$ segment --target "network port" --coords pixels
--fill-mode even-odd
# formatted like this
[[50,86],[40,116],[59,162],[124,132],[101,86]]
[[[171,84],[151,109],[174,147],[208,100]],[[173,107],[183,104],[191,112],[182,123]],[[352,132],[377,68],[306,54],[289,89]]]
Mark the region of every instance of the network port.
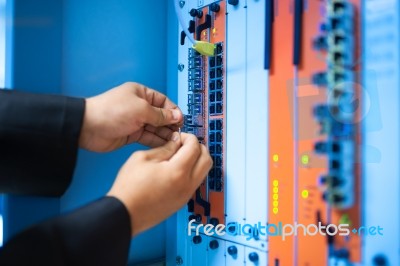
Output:
[[222,165],[222,158],[219,156],[215,156],[213,157],[214,167],[221,167]]
[[190,69],[195,68],[201,68],[202,66],[202,58],[200,57],[193,57],[195,58],[190,58],[189,61],[189,67]]
[[193,68],[195,69],[190,69],[189,72],[189,80],[200,79],[202,78],[202,70],[199,68]]
[[216,76],[217,78],[221,78],[222,76],[223,71],[222,68],[217,68],[216,71]]
[[220,142],[218,143],[222,142],[222,133],[220,132],[216,132],[216,142]]
[[215,126],[215,120],[211,120],[209,124],[209,130],[213,131],[213,129],[214,131],[216,127]]
[[201,54],[197,52],[197,51],[192,48],[189,48],[189,58],[196,57],[200,57],[201,55]]
[[222,53],[223,52],[223,48],[222,43],[218,43],[216,46],[216,53],[217,55]]
[[217,80],[216,83],[216,88],[218,89],[222,89],[222,83],[223,85],[222,80]]
[[221,66],[222,64],[222,60],[223,62],[222,57],[221,55],[220,55],[216,57],[216,64],[217,66]]
[[189,105],[189,113],[193,115],[202,115],[203,111],[202,113],[202,105],[200,104],[195,104],[193,105]]
[[193,104],[201,104],[203,101],[203,94],[199,93],[194,93],[192,99],[193,97]]
[[223,129],[222,128],[222,120],[220,119],[215,121],[216,125],[216,129],[219,130]]
[[212,115],[216,114],[216,109],[215,104],[211,104],[209,108],[209,112],[211,116]]
[[208,141],[211,142],[215,142],[215,134],[212,132],[209,133],[209,137]]
[[191,115],[184,115],[184,125],[193,125],[193,116]]
[[222,192],[222,180],[220,179],[216,179],[215,182],[215,190],[220,192],[221,190]]
[[209,189],[214,190],[215,188],[215,183],[214,178],[209,177],[208,179],[208,183]]
[[215,77],[215,72],[212,68],[212,70],[210,70],[209,75],[210,79],[214,79]]
[[215,144],[215,153],[217,154],[221,154],[222,152],[222,145],[221,144],[217,144],[216,146]]
[[213,81],[211,81],[209,85],[209,89],[212,90],[216,89],[215,88],[215,82]]
[[209,61],[209,66],[211,67],[215,67],[215,64],[216,62],[214,57],[211,57]]
[[214,145],[210,145],[209,148],[209,150],[210,154],[214,154],[215,152],[215,146]]
[[221,103],[217,103],[216,106],[216,113],[218,114],[222,114],[222,104]]
[[214,92],[210,92],[209,97],[209,99],[211,103],[216,101],[215,93]]
[[190,80],[189,85],[189,91],[201,91],[203,90],[202,81],[201,79],[193,79],[195,80]]
[[216,167],[218,168],[215,168],[215,177],[218,178],[222,178],[222,169],[220,167]]
[[222,101],[222,93],[223,92],[219,91],[217,92],[216,93],[216,97],[217,101]]

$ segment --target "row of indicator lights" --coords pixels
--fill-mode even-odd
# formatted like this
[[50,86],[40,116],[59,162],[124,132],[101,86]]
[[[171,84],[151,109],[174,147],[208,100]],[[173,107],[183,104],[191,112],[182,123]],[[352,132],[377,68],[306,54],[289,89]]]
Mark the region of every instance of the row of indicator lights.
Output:
[[276,214],[277,214],[279,210],[278,205],[279,205],[278,201],[279,195],[278,196],[279,188],[279,184],[278,180],[273,180],[273,196],[272,194],[273,202],[273,213]]
[[[279,210],[278,207],[279,203],[278,202],[279,183],[278,180],[274,180],[273,183],[273,213],[276,214],[277,214]],[[305,154],[301,156],[301,161],[303,165],[308,165],[310,160],[309,155]],[[309,196],[309,192],[306,188],[301,191],[301,195],[303,199],[307,199]],[[277,163],[279,160],[279,156],[278,154],[274,154],[272,157],[273,162]]]
[[[303,154],[301,157],[301,163],[304,165],[308,165],[310,162],[310,156],[306,154]],[[274,154],[272,157],[273,162],[276,163],[279,161],[279,156],[278,154]]]

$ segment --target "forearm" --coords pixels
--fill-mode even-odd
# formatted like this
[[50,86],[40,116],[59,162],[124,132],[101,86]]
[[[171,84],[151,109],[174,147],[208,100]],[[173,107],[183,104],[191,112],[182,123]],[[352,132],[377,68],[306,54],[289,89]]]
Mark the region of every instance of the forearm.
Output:
[[0,191],[4,193],[44,195],[53,196],[59,196],[65,191],[71,180],[76,160],[79,138],[85,105],[84,99],[72,98],[61,96],[31,94],[0,90]]
[[131,233],[130,224],[130,218],[126,208],[119,200],[113,197],[105,197],[71,213],[39,224],[21,233],[12,239],[5,246],[0,252],[0,265],[115,265],[126,265],[128,256]]

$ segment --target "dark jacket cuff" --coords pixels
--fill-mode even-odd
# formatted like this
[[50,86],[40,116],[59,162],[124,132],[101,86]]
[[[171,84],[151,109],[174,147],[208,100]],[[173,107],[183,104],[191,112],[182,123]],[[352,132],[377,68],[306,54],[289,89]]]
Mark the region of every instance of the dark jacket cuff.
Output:
[[98,266],[105,265],[111,265],[118,266],[127,264],[131,235],[130,218],[129,214],[125,206],[117,199],[113,197],[105,197],[71,213],[45,222],[31,228],[21,233],[7,243],[4,248],[0,252],[0,265],[94,265]]
[[42,95],[0,90],[0,145],[1,149],[0,158],[0,192],[7,193],[52,196],[59,196],[64,193],[71,181],[77,157],[78,144],[85,106],[85,99],[51,95]]

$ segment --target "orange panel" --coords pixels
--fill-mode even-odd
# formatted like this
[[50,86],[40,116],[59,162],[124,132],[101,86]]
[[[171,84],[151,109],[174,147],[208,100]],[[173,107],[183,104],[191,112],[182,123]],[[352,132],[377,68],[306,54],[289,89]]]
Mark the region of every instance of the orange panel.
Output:
[[[277,224],[281,222],[284,224],[293,224],[293,139],[292,132],[291,101],[292,97],[291,90],[287,88],[292,86],[293,82],[294,72],[292,61],[293,31],[293,16],[291,10],[292,0],[280,0],[275,1],[272,42],[272,57],[269,81],[269,99],[270,103],[269,116],[269,158],[270,162],[269,173],[269,198],[270,206],[268,211],[269,223]],[[284,241],[278,236],[268,238],[269,265],[275,265],[275,260],[279,258],[279,265],[293,265],[293,238],[289,237]],[[274,193],[277,198],[278,206],[273,207]]]

